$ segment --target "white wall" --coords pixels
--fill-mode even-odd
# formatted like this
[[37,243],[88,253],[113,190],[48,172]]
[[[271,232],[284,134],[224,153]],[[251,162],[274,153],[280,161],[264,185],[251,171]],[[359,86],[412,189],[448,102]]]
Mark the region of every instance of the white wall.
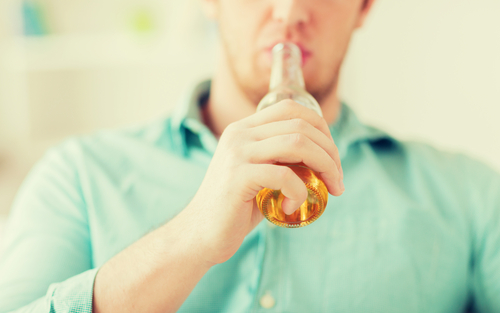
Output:
[[365,28],[355,36],[345,68],[342,92],[345,98],[356,110],[363,120],[380,127],[401,138],[422,140],[450,150],[461,151],[483,160],[500,171],[500,0],[421,0],[417,1],[399,0],[378,0]]

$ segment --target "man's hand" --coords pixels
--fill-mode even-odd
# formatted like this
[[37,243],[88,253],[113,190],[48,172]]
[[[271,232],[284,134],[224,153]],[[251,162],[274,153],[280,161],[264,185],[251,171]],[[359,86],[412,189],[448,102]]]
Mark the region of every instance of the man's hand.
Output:
[[285,197],[282,205],[285,213],[291,214],[307,199],[307,189],[301,179],[288,167],[274,164],[279,163],[291,164],[303,162],[307,166],[320,174],[330,194],[340,196],[343,192],[341,164],[337,148],[332,139],[326,121],[313,111],[291,100],[284,100],[251,116],[229,125],[221,136],[219,144],[200,188],[192,201],[183,213],[190,215],[195,226],[201,249],[200,254],[210,265],[224,262],[234,255],[242,243],[244,238],[263,218],[255,200],[257,193],[264,187],[281,191]]

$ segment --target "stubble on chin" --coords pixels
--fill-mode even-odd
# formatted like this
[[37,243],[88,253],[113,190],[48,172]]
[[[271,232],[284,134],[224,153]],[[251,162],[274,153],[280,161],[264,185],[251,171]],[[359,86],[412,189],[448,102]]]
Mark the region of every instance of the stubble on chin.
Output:
[[264,83],[252,84],[252,81],[265,81],[265,79],[257,78],[259,75],[253,75],[254,79],[246,79],[242,78],[238,79],[238,84],[240,88],[245,94],[248,99],[257,107],[262,98],[268,93],[269,89],[268,83]]
[[315,86],[309,90],[308,91],[318,102],[321,106],[324,101],[330,97],[332,93],[336,92],[338,81],[338,77],[339,73],[338,70],[332,72],[332,77],[325,82],[325,83],[320,86]]

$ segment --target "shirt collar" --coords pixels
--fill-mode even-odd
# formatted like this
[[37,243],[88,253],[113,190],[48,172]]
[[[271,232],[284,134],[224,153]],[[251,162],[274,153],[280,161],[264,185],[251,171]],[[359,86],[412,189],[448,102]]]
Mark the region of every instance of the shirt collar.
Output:
[[[217,147],[217,139],[203,122],[201,115],[201,107],[206,101],[209,95],[211,84],[211,80],[205,80],[192,87],[184,96],[173,112],[171,120],[171,132],[174,140],[177,147],[181,147],[183,155],[187,155],[190,147],[193,145],[198,145],[212,155]],[[340,113],[336,121],[329,126],[333,138],[338,148],[341,159],[343,159],[347,153],[348,148],[357,143],[365,141],[372,142],[382,140],[396,141],[391,136],[381,130],[364,124],[359,120],[354,112],[349,106],[342,102]]]
[[341,101],[341,109],[337,119],[333,124],[329,125],[330,131],[339,151],[339,155],[342,160],[345,157],[350,147],[358,143],[365,142],[371,142],[388,141],[391,143],[395,143],[396,141],[392,136],[381,130],[371,126],[363,124],[358,118],[353,110],[348,105]]
[[173,111],[171,122],[171,127],[170,131],[177,147],[180,147],[183,155],[187,156],[189,149],[191,145],[198,145],[207,150],[210,154],[214,154],[218,141],[207,126],[202,122],[201,107],[208,98],[211,86],[211,80],[205,80],[189,88]]

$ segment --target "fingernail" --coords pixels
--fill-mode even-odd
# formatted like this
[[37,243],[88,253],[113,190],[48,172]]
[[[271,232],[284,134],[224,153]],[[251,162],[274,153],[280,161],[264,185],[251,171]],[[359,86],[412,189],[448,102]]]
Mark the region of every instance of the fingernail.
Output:
[[345,191],[345,187],[343,181],[343,179],[340,179],[339,185],[342,192]]
[[340,166],[340,174],[342,180],[344,176],[344,175],[342,166],[341,168]]

